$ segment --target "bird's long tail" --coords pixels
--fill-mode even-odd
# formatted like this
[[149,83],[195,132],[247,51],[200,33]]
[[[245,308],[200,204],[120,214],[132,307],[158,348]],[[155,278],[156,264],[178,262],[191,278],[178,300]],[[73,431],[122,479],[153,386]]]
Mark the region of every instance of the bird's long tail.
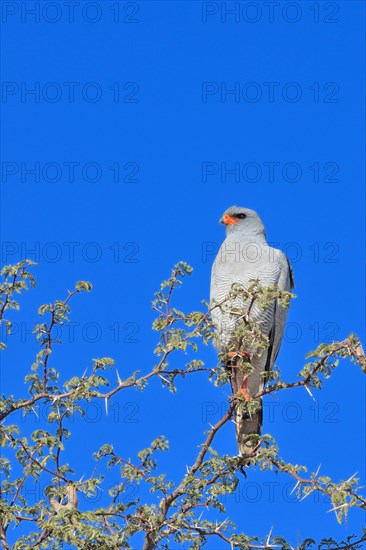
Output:
[[[255,412],[250,413],[244,405],[242,400],[237,404],[234,417],[236,428],[236,434],[239,453],[242,457],[253,455],[254,450],[258,442],[258,437],[252,436],[260,436],[263,416],[262,400],[256,400]],[[253,373],[246,377],[242,374],[238,368],[232,367],[231,382],[232,388],[234,395],[241,395],[247,403],[257,392],[262,390],[263,386],[263,381],[259,372],[255,369]]]
[[235,412],[236,435],[239,453],[243,457],[252,455],[258,442],[258,438],[251,437],[255,435],[260,436],[262,423],[262,404],[260,404],[260,411],[250,415],[249,413],[240,411],[240,406],[238,405]]

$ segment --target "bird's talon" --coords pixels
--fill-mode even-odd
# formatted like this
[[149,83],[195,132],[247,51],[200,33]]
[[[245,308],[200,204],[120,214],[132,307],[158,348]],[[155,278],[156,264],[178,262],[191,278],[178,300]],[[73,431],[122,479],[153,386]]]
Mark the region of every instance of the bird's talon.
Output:
[[228,351],[227,354],[228,357],[241,357],[250,358],[250,353],[245,351]]

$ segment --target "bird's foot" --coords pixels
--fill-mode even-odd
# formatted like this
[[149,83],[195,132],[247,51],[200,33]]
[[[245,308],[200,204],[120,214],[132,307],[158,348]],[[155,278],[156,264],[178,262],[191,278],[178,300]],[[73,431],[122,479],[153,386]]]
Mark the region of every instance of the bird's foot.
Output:
[[227,354],[228,357],[244,357],[249,359],[250,357],[250,353],[245,351],[228,351]]

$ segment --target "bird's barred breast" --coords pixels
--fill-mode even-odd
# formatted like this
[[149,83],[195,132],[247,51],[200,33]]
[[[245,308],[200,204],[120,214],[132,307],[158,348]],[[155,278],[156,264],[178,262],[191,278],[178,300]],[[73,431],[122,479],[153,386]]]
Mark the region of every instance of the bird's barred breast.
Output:
[[[279,283],[284,269],[288,270],[286,258],[281,251],[269,247],[266,243],[240,242],[226,242],[228,238],[222,246],[213,265],[211,283],[211,302],[220,303],[226,299],[233,284],[238,283],[247,289],[251,281],[258,280],[263,287]],[[225,307],[214,309],[212,313],[217,332],[218,339],[221,345],[227,343],[231,334],[235,329],[235,321],[231,315],[225,312]],[[264,310],[254,303],[251,312],[251,317],[254,321],[259,322],[264,333],[269,333],[273,323],[274,309],[274,303]],[[233,305],[240,308],[245,313],[247,306],[239,296]]]
[[251,280],[259,280],[264,287],[279,282],[281,272],[284,268],[288,269],[286,264],[287,260],[282,252],[269,246],[265,243],[234,241],[226,239],[220,249],[213,265],[211,283],[211,298],[217,299],[212,294],[220,294],[222,300],[222,295],[227,294],[233,283],[241,283],[245,288],[249,284]]

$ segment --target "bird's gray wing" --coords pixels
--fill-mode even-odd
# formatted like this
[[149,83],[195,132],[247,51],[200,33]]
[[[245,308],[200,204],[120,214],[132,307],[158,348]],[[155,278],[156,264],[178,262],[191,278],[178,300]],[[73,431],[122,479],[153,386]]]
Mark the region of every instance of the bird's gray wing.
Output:
[[[277,299],[274,304],[274,308],[273,323],[269,333],[269,344],[266,363],[265,367],[265,371],[268,372],[271,370],[279,352],[283,338],[288,310],[282,306]],[[278,251],[278,260],[281,264],[281,268],[279,276],[278,285],[279,289],[290,292],[294,287],[294,278],[292,269],[289,260],[283,252]]]

